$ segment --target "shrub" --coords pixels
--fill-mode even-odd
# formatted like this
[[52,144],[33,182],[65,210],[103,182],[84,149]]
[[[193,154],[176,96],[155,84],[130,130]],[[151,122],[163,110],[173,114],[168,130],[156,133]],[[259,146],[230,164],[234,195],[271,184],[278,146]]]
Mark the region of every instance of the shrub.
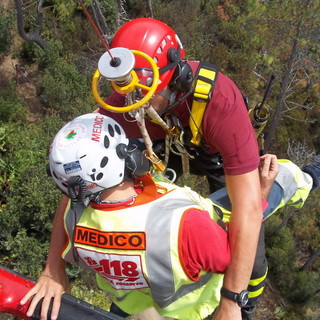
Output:
[[11,35],[12,21],[13,17],[12,15],[10,16],[6,14],[4,9],[0,7],[0,53],[6,53],[9,49],[11,45]]

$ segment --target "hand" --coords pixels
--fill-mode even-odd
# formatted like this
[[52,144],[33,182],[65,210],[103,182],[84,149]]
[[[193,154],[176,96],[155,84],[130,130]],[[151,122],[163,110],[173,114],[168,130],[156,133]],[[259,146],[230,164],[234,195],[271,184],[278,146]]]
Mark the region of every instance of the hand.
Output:
[[267,200],[270,190],[279,172],[278,162],[277,161],[277,157],[274,155],[268,154],[266,154],[260,157],[259,172],[261,191],[262,197]]
[[238,306],[236,302],[221,297],[220,304],[217,310],[214,315],[214,316],[212,320],[240,320],[242,319],[240,306]]
[[44,270],[42,274],[39,278],[35,286],[24,296],[20,302],[21,306],[22,305],[26,304],[29,299],[33,296],[33,297],[26,314],[29,318],[32,316],[39,301],[43,298],[41,309],[40,318],[42,320],[47,320],[48,312],[51,300],[53,297],[53,302],[51,314],[51,320],[57,319],[60,307],[62,294],[69,291],[69,283],[64,270],[59,272],[54,275],[50,274],[48,271]]

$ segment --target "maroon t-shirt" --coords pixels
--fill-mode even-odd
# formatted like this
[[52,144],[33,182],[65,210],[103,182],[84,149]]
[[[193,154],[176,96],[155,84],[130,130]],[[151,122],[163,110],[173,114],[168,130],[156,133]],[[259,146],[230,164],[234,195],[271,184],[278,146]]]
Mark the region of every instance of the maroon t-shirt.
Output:
[[[251,124],[242,94],[233,81],[222,73],[219,72],[211,98],[207,105],[202,122],[202,131],[205,142],[210,151],[214,153],[219,152],[222,157],[224,165],[224,170],[227,175],[235,175],[247,173],[257,168],[259,163],[259,155],[258,146],[254,131]],[[100,107],[100,112],[115,119],[125,130],[129,138],[142,138],[137,124],[131,116],[127,113],[113,113]],[[175,107],[170,111],[178,117],[184,127],[189,126],[189,122],[190,114],[187,108],[191,109],[192,103],[192,96]],[[165,136],[165,132],[160,126],[149,121],[146,121],[147,130],[152,140],[157,139],[163,139]],[[117,93],[113,93],[107,98],[106,103],[113,106],[120,107],[124,105],[124,96]],[[191,61],[187,61],[195,72],[200,62]]]

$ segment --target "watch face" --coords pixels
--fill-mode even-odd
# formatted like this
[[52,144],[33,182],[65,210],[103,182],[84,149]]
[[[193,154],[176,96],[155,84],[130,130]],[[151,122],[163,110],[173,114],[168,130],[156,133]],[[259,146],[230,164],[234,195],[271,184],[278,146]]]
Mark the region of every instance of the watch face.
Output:
[[244,291],[240,292],[239,297],[239,305],[242,307],[246,305],[248,301],[249,297],[248,296],[248,291],[246,290],[242,290]]
[[221,294],[222,296],[234,301],[241,307],[244,307],[248,302],[249,297],[248,294],[249,294],[247,290],[244,290],[239,293],[236,293],[228,290],[224,288],[221,288]]

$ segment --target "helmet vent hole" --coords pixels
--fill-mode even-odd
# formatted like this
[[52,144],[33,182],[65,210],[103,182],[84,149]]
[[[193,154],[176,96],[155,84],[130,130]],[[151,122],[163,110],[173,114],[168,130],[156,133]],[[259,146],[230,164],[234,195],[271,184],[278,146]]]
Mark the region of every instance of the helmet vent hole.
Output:
[[97,182],[98,181],[102,179],[103,177],[103,173],[99,173],[96,177]]
[[117,125],[115,125],[115,130],[118,135],[121,135],[121,130],[119,126]]
[[161,54],[163,51],[164,50],[160,47],[158,47],[157,50],[157,54]]
[[114,129],[112,126],[112,125],[109,124],[108,126],[108,130],[111,137],[114,137],[114,132],[115,134]]
[[107,135],[105,135],[104,138],[104,146],[107,150],[108,149],[110,145],[110,141]]
[[108,156],[107,158],[106,156],[102,158],[100,165],[101,168],[103,168],[107,165],[109,158],[108,160]]
[[58,181],[59,179],[59,178],[55,172],[53,171],[52,170],[52,174]]
[[82,156],[79,158],[82,159],[87,156],[86,154]]

